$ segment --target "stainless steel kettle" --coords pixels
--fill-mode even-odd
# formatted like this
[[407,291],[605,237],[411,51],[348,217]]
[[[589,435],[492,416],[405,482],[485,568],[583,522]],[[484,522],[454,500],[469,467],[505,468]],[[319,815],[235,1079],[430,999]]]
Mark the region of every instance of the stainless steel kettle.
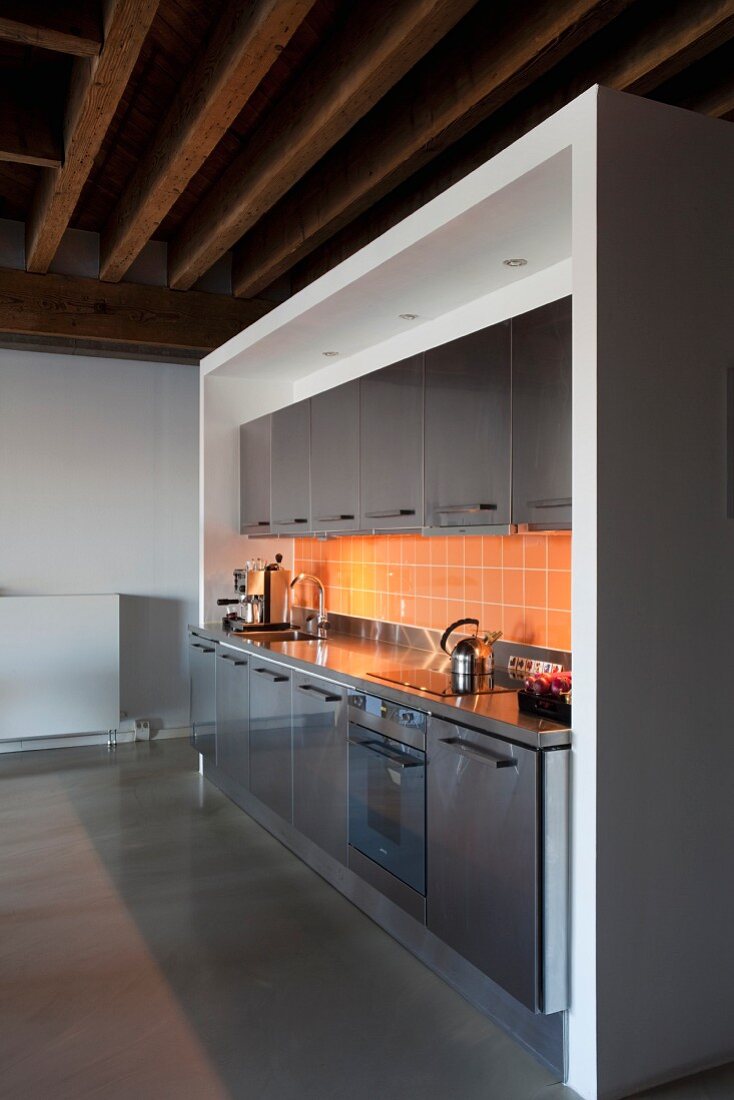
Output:
[[[470,691],[474,682],[480,677],[490,675],[494,667],[494,658],[493,645],[501,635],[501,631],[479,635],[479,619],[465,618],[452,623],[445,631],[441,638],[440,646],[451,658],[451,673],[456,689]],[[473,625],[476,633],[471,637],[463,637],[450,651],[447,645],[450,635],[461,625]]]

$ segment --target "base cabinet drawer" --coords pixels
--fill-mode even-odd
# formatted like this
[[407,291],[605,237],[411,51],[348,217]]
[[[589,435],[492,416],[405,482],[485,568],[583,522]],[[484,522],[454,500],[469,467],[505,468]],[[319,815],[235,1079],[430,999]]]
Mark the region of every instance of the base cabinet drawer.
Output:
[[219,647],[216,656],[216,766],[240,787],[246,790],[249,786],[249,663],[245,653],[238,653]]
[[347,748],[348,718],[346,690],[338,685],[297,673],[293,677],[293,825],[305,836],[339,862],[347,864],[347,805],[348,763]]
[[251,793],[286,821],[292,822],[292,747],[291,670],[253,656],[250,667],[249,779]]
[[428,929],[531,1010],[539,1010],[539,974],[538,753],[438,719],[430,719],[428,736],[427,799],[428,848],[427,921]]

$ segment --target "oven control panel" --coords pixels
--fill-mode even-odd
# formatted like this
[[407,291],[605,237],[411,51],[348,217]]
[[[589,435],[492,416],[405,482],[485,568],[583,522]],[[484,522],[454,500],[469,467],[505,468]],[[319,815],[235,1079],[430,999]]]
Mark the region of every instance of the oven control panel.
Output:
[[400,704],[362,693],[354,693],[349,696],[349,705],[354,708],[374,717],[382,719],[404,728],[418,730],[425,732],[427,724],[427,718],[426,714]]

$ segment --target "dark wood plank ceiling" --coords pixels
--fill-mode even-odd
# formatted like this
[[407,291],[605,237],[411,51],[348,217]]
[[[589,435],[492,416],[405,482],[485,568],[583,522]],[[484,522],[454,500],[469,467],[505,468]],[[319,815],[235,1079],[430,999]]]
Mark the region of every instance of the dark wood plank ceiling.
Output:
[[[241,299],[255,299],[251,310],[228,310],[227,296],[210,295],[214,323],[195,329],[196,303],[172,311],[169,332],[155,348],[205,350],[285,296],[296,291],[468,172],[595,82],[734,121],[734,0],[384,0],[356,6],[351,0],[105,0],[0,0],[0,217],[26,222],[27,264],[36,281],[23,287],[24,272],[4,273],[0,333],[54,337],[54,321],[30,316],[36,309],[58,314],[58,338],[105,342],[110,349],[142,346],[141,325],[128,322],[139,303],[125,274],[147,239],[168,241],[170,286],[189,288],[227,249],[234,249],[233,289]],[[43,281],[67,227],[100,233],[102,282],[98,280],[92,319],[78,309],[80,287],[55,283],[44,306]],[[198,293],[161,287],[155,309],[165,309],[166,295]],[[17,285],[16,310],[5,299]]]

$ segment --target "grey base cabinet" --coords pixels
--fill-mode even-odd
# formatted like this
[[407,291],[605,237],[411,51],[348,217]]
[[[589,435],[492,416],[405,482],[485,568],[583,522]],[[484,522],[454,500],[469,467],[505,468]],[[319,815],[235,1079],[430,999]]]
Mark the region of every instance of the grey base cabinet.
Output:
[[216,658],[216,766],[240,787],[246,790],[249,786],[249,664],[245,654],[218,647]]
[[251,659],[250,674],[249,782],[251,793],[286,821],[292,822],[292,745],[291,670],[263,660],[255,656]]
[[343,864],[347,862],[348,712],[345,688],[295,672],[293,679],[293,825],[324,851]]
[[429,930],[532,1011],[539,1010],[539,934],[538,753],[438,719],[430,719],[428,736],[427,795],[427,923]]
[[211,641],[190,633],[188,646],[190,689],[190,722],[192,730],[192,740],[195,747],[205,758],[214,762],[216,753],[215,730],[215,646]]

